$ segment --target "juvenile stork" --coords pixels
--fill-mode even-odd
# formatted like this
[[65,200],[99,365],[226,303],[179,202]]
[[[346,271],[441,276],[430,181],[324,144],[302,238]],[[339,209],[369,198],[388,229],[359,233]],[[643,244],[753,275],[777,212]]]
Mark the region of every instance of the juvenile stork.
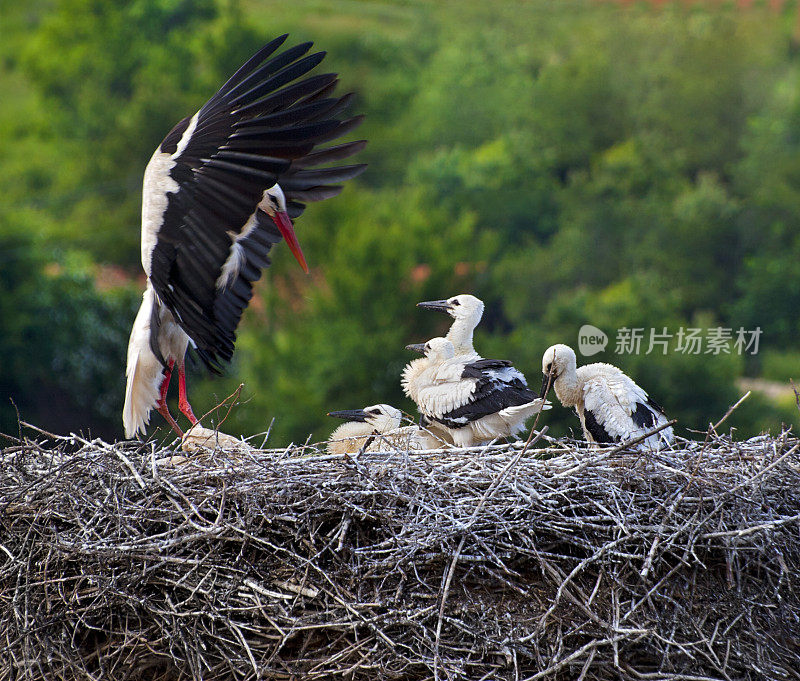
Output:
[[456,355],[454,345],[447,338],[434,338],[424,344],[408,345],[408,349],[424,353],[426,362],[415,364],[413,370],[403,372],[403,390],[417,405],[426,425],[443,430],[456,446],[468,447],[498,438],[511,437],[524,430],[524,422],[533,415],[550,407],[532,391],[528,387],[524,376],[508,360],[478,359]]
[[426,301],[418,303],[417,307],[446,313],[455,319],[445,337],[453,344],[456,356],[471,356],[480,357],[473,347],[473,334],[474,330],[480,322],[484,311],[484,303],[476,297],[469,294],[461,294],[445,300]]
[[445,445],[445,442],[428,431],[415,425],[401,427],[403,412],[387,404],[377,404],[358,410],[348,410],[329,412],[329,416],[350,420],[334,430],[329,439],[328,450],[330,454],[341,454],[359,452],[363,447],[366,451],[379,452],[438,449]]
[[[580,420],[585,439],[599,444],[616,443],[637,437],[667,422],[663,409],[654,402],[640,386],[618,368],[607,363],[595,363],[576,368],[576,355],[569,346],[558,344],[546,349],[542,360],[543,382],[541,397],[546,397],[549,387],[553,387],[560,402],[566,407],[574,407]],[[673,427],[668,427],[642,441],[643,448],[656,449],[671,442],[673,438]]]
[[282,237],[306,273],[308,269],[291,222],[302,213],[305,203],[336,196],[342,188],[336,184],[359,175],[365,165],[317,166],[346,159],[365,146],[364,140],[315,150],[316,146],[350,132],[362,118],[340,118],[352,95],[332,96],[337,80],[336,74],[313,75],[299,80],[323,60],[323,51],[306,56],[313,43],[305,43],[274,54],[285,40],[286,34],[268,43],[244,64],[198,112],[181,120],[161,143],[145,169],[143,186],[141,256],[148,283],[130,337],[127,359],[127,382],[123,421],[127,438],[144,432],[154,406],[178,434],[183,434],[165,404],[171,375],[177,363],[180,409],[192,423],[197,423],[186,395],[184,357],[190,344],[206,366],[215,373],[232,357],[237,325],[252,296],[252,287],[270,261],[267,253]]

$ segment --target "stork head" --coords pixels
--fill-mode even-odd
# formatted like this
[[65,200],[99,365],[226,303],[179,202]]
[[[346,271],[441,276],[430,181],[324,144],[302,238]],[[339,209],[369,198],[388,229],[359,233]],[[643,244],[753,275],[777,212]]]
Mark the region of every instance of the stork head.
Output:
[[398,409],[386,404],[377,404],[358,410],[346,410],[329,412],[328,416],[344,419],[351,421],[367,423],[380,433],[385,433],[400,427],[402,416],[402,412]]
[[277,183],[265,191],[264,196],[260,206],[272,219],[276,225],[296,259],[307,274],[309,270],[307,264],[298,241],[295,234],[291,220],[288,215],[285,196],[280,186]]
[[426,301],[418,303],[417,306],[426,309],[434,310],[447,313],[456,320],[462,320],[469,321],[473,327],[479,323],[484,310],[484,303],[477,297],[467,294],[461,294],[445,300]]
[[424,344],[419,344],[407,345],[406,348],[424,355],[427,358],[438,361],[443,361],[455,357],[455,349],[453,343],[444,337],[437,337],[431,339]]
[[549,388],[553,386],[556,380],[565,373],[576,369],[576,356],[574,351],[569,346],[562,344],[557,344],[548,348],[543,355],[542,362],[543,382],[540,397],[545,398]]

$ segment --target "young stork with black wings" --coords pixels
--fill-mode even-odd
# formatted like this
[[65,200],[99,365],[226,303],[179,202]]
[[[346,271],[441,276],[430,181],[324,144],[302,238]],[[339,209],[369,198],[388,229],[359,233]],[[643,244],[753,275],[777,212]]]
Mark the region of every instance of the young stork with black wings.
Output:
[[131,333],[127,362],[127,383],[123,420],[127,438],[145,431],[151,409],[156,408],[178,434],[183,434],[167,408],[166,397],[171,375],[177,363],[179,383],[179,407],[191,423],[197,423],[186,395],[184,358],[190,343],[206,366],[216,373],[233,355],[236,327],[252,296],[253,284],[270,261],[267,253],[282,237],[306,273],[308,269],[291,222],[303,212],[305,203],[335,196],[343,189],[337,184],[359,175],[365,165],[319,166],[347,159],[366,145],[362,140],[315,150],[316,146],[340,137],[360,124],[361,118],[340,119],[352,96],[332,96],[337,80],[336,73],[303,77],[323,60],[323,51],[306,56],[313,43],[305,43],[274,54],[286,39],[285,34],[267,44],[242,66],[198,112],[181,120],[161,143],[146,167],[143,185],[141,257],[148,283]]
[[443,430],[456,446],[464,447],[472,446],[498,438],[511,437],[524,430],[524,422],[533,415],[551,407],[529,389],[524,376],[508,360],[478,359],[456,355],[453,343],[445,338],[433,338],[423,345],[408,345],[408,349],[423,353],[427,362],[414,364],[414,369],[404,371],[402,384],[404,391],[417,405],[426,425]]
[[[617,443],[635,438],[668,422],[663,409],[654,402],[643,389],[617,367],[604,363],[595,363],[576,368],[576,356],[572,348],[563,344],[558,344],[546,349],[542,361],[543,381],[541,397],[545,398],[550,386],[554,388],[558,398],[564,407],[573,407],[579,417],[586,441],[601,444]],[[673,427],[668,427],[644,440],[641,447],[648,449],[657,449],[670,443],[673,438]]]

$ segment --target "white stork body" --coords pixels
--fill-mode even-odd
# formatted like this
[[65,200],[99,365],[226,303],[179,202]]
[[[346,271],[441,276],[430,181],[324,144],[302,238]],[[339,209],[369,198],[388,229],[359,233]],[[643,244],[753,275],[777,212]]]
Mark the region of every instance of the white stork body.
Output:
[[443,312],[450,315],[454,320],[445,337],[453,344],[456,356],[480,358],[473,345],[473,334],[474,330],[480,322],[484,311],[484,303],[476,297],[468,294],[461,294],[445,300],[426,301],[418,303],[417,307]]
[[359,410],[353,410],[330,412],[331,417],[354,419],[343,424],[333,431],[329,439],[328,454],[341,455],[347,453],[356,453],[360,451],[383,452],[438,449],[445,446],[445,442],[428,431],[415,425],[401,427],[402,413],[398,409],[385,404],[378,404]]
[[503,437],[511,437],[524,430],[524,422],[533,415],[549,407],[529,389],[523,375],[506,360],[475,359],[470,356],[456,356],[453,344],[445,338],[433,338],[423,346],[407,346],[425,353],[425,361],[415,360],[415,366],[404,371],[403,390],[417,405],[424,418],[431,426],[444,431],[456,446],[467,447]]
[[[587,441],[603,444],[616,443],[635,438],[654,428],[667,423],[667,419],[660,407],[648,397],[647,393],[617,367],[604,363],[595,363],[576,368],[576,355],[570,347],[560,344],[549,347],[543,356],[543,394],[550,382],[563,406],[574,408],[580,420],[583,432]],[[671,442],[673,438],[673,429],[669,427],[643,440],[642,447],[649,449],[656,449]]]
[[274,39],[247,61],[197,113],[180,121],[160,144],[147,165],[143,182],[141,256],[148,284],[129,340],[126,397],[123,420],[127,438],[145,431],[151,409],[157,408],[177,433],[183,434],[166,407],[166,394],[174,364],[179,370],[179,407],[192,423],[197,423],[186,396],[184,357],[190,343],[206,367],[217,373],[233,354],[236,327],[252,296],[253,284],[270,262],[268,254],[272,246],[283,238],[303,268],[308,270],[290,221],[302,213],[305,203],[337,195],[342,187],[335,184],[359,175],[365,165],[315,167],[347,158],[363,148],[365,141],[353,142],[316,150],[317,146],[345,134],[360,123],[360,116],[342,121],[338,117],[352,96],[330,97],[336,85],[336,74],[323,74],[300,79],[320,63],[325,53],[306,55],[312,43],[301,44],[274,55],[287,36]]

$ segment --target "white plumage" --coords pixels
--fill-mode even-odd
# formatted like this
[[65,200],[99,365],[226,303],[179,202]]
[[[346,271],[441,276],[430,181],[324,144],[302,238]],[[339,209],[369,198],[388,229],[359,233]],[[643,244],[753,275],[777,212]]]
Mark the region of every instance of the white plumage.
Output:
[[[650,399],[647,393],[617,367],[604,363],[594,363],[577,368],[576,354],[569,346],[558,344],[546,349],[542,361],[543,380],[542,397],[550,383],[563,406],[574,407],[580,420],[585,438],[589,441],[602,444],[619,442],[635,438],[660,425],[667,423],[667,419],[660,407]],[[653,449],[670,443],[673,438],[673,429],[668,427],[643,441],[642,447]]]
[[[180,408],[195,423],[194,417],[185,395],[184,359],[189,341],[188,335],[178,326],[171,312],[165,307],[158,305],[155,292],[148,281],[143,297],[143,301],[133,325],[127,353],[126,392],[123,410],[123,421],[126,437],[131,438],[139,432],[145,432],[151,410],[156,407],[174,429],[180,430],[166,407],[166,391],[174,365],[178,361],[181,387]],[[157,343],[157,347],[169,367],[165,370],[152,348],[151,342]],[[151,327],[154,323],[158,326],[156,334]]]
[[415,360],[404,369],[402,383],[404,391],[417,405],[420,412],[431,427],[444,432],[458,447],[472,446],[501,437],[510,437],[523,430],[525,420],[548,406],[529,389],[524,376],[507,361],[456,355],[452,342],[445,338],[434,338],[422,346],[407,346],[411,349],[424,352],[425,356],[422,360]]
[[437,449],[448,444],[430,432],[415,425],[401,427],[402,413],[397,409],[387,404],[377,404],[358,410],[350,410],[330,412],[329,416],[352,419],[335,429],[328,440],[328,454],[356,453],[362,450],[373,452],[382,452]]
[[445,337],[453,344],[456,356],[473,356],[480,358],[473,345],[473,334],[474,330],[480,322],[484,311],[484,303],[475,296],[468,294],[461,294],[445,300],[426,301],[418,303],[417,307],[443,312],[451,316],[454,320]]

